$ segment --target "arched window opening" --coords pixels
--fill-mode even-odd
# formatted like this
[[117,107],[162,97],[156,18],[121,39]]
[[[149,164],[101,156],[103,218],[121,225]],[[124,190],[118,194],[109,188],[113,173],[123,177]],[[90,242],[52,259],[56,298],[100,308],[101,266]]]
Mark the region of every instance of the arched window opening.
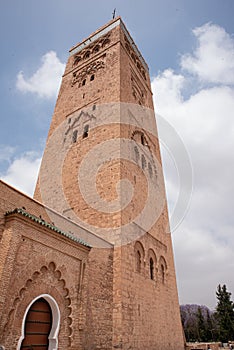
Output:
[[141,254],[139,250],[137,250],[136,255],[136,268],[137,272],[141,273],[139,272],[141,272]]
[[142,273],[144,265],[144,260],[145,254],[143,245],[138,241],[136,241],[134,249],[136,272],[141,273]]
[[77,136],[78,132],[79,131],[75,130],[73,132],[72,138],[72,142],[75,143],[76,143],[77,139]]
[[144,134],[142,132],[141,137],[141,144],[145,146],[148,146],[148,144]]
[[82,82],[82,86],[84,86],[86,84],[86,80],[85,78]]
[[162,282],[164,285],[165,281],[165,268],[163,264],[161,264],[161,274]]
[[139,130],[135,130],[132,134],[131,138],[137,143],[141,144],[145,146],[148,146],[148,144],[145,136],[143,132]]
[[144,170],[146,166],[146,160],[144,155],[142,155],[141,157],[142,167],[143,171]]
[[81,60],[81,56],[75,56],[74,60],[74,64],[72,65],[77,65],[80,61]]
[[83,138],[87,138],[88,136],[89,129],[89,125],[85,125],[84,127]]
[[90,56],[90,51],[87,51],[84,55],[84,59],[88,59]]
[[151,280],[154,280],[154,262],[153,258],[150,258],[150,276]]
[[153,171],[151,163],[148,163],[148,169],[150,177],[151,178],[152,178],[153,172]]
[[105,39],[102,44],[102,48],[103,47],[109,44],[110,42],[110,40],[109,39]]
[[134,149],[136,162],[138,162],[140,157],[138,148],[136,147],[138,146],[134,146]]
[[99,45],[96,45],[93,50],[93,53],[95,53],[99,52]]
[[159,262],[159,267],[160,277],[162,284],[165,284],[166,280],[167,268],[167,264],[165,258],[162,256],[161,255]]
[[93,73],[90,78],[90,81],[93,81],[95,79],[95,75]]
[[27,349],[33,349],[40,344],[40,347],[47,349],[49,348],[49,336],[51,331],[52,325],[52,311],[50,306],[48,302],[43,298],[39,298],[33,303],[28,311],[25,322],[24,329],[24,339],[21,345],[20,350]]

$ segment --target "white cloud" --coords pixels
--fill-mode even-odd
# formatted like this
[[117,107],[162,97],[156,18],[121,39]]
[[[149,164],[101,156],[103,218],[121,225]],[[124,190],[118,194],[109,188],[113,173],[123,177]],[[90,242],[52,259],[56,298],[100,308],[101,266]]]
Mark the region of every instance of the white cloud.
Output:
[[[191,157],[194,174],[193,194],[189,212],[181,226],[173,233],[180,299],[181,303],[196,303],[205,304],[213,308],[215,304],[215,289],[219,283],[226,283],[229,289],[234,293],[234,282],[232,276],[234,265],[233,255],[234,247],[234,219],[233,215],[234,199],[234,158],[233,154],[234,144],[234,123],[233,119],[234,101],[234,88],[223,83],[230,83],[233,70],[229,60],[227,59],[227,66],[223,65],[218,72],[213,75],[216,69],[215,58],[211,58],[210,67],[205,71],[205,52],[197,50],[186,57],[193,60],[187,61],[188,72],[192,73],[184,76],[167,69],[152,80],[152,87],[155,98],[156,111],[171,123],[182,138]],[[195,30],[200,49],[205,47],[206,42],[209,48],[214,47],[216,55],[224,51],[226,59],[233,55],[233,48],[230,43],[231,39],[223,29],[217,26],[205,25]],[[178,179],[175,175],[174,164],[163,151],[167,191],[169,197],[170,211],[175,203],[178,186]],[[199,88],[200,84],[194,80],[195,66],[198,77],[210,82],[219,83],[208,88]],[[193,94],[186,97],[182,96],[185,88],[193,83]],[[182,67],[185,67],[185,57],[182,56]]]
[[184,77],[180,74],[175,74],[173,70],[169,69],[164,70],[166,71],[161,72],[158,76],[153,79],[152,83],[152,87],[156,106],[161,106],[160,113],[161,113],[162,109],[164,113],[168,111],[170,113],[173,109],[178,107],[183,100],[182,91],[186,82]]
[[11,146],[1,145],[0,146],[0,162],[5,161],[10,162],[11,158],[15,151],[15,148]]
[[17,80],[16,85],[17,89],[25,93],[27,92],[35,94],[42,98],[49,98],[47,99],[53,98],[57,96],[59,85],[60,87],[61,77],[65,69],[65,65],[60,61],[54,51],[50,51],[44,55],[41,59],[42,63],[38,70],[29,78],[25,78],[23,72],[19,72],[17,76]]
[[[177,268],[177,281],[179,289],[180,299],[183,303],[196,303],[206,305],[212,309],[214,309],[216,302],[215,291],[219,283],[225,283],[233,292],[233,282],[232,273],[234,265],[232,257],[233,253],[233,244],[231,245],[215,236],[214,238],[214,232],[207,229],[198,224],[199,228],[188,226],[184,223],[181,227],[179,232],[174,238],[174,246]],[[221,237],[226,228],[222,228],[222,232],[218,233]],[[195,220],[195,218],[191,218],[191,220]]]
[[182,68],[198,76],[203,82],[213,83],[234,84],[234,39],[222,27],[208,23],[200,27],[194,29],[193,33],[197,40],[197,49],[191,54],[183,55],[181,61]]
[[1,175],[1,179],[15,187],[19,190],[29,195],[33,194],[35,187],[41,159],[37,153],[33,152],[27,152],[20,157],[14,160],[10,165],[5,173]]

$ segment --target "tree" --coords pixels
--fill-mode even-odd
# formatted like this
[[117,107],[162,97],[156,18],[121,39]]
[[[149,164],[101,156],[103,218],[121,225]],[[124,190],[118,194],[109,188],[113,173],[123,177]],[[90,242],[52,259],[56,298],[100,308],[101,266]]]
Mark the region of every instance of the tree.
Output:
[[207,339],[207,328],[205,320],[200,306],[199,306],[196,314],[199,338],[198,340],[201,341],[206,341]]
[[197,304],[187,305],[181,305],[180,309],[181,313],[181,318],[184,331],[186,339],[186,341],[210,341],[215,339],[215,328],[213,316],[212,312],[205,306],[195,305]]
[[227,291],[226,285],[224,284],[223,286],[219,285],[217,289],[216,296],[218,300],[216,308],[215,316],[218,324],[219,335],[220,341],[224,342],[228,342],[230,340],[234,340],[234,304],[231,300],[231,293]]
[[210,310],[207,310],[206,315],[206,324],[207,322],[206,337],[207,341],[212,341],[217,340],[216,324],[213,315],[208,311]]

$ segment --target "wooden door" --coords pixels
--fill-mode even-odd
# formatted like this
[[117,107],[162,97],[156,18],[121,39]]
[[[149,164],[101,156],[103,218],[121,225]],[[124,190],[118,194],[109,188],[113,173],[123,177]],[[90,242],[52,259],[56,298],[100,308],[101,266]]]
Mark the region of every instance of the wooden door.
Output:
[[21,346],[21,350],[48,350],[49,344],[48,337],[51,329],[52,323],[52,314],[50,306],[46,300],[41,298],[34,302],[30,308],[26,317],[24,334],[25,336]]

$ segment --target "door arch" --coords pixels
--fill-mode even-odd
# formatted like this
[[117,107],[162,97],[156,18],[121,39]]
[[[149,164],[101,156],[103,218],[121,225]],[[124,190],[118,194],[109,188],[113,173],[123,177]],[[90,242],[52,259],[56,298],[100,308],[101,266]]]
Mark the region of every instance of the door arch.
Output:
[[18,343],[17,350],[57,350],[58,346],[58,340],[57,338],[59,329],[60,321],[60,314],[58,306],[55,300],[49,295],[44,294],[39,296],[32,301],[27,308],[23,319],[21,336]]
[[43,298],[39,298],[33,303],[28,311],[25,322],[24,333],[24,339],[21,345],[21,350],[32,350],[36,349],[41,350],[47,350],[49,346],[49,335],[51,330],[52,324],[52,312],[49,303]]

